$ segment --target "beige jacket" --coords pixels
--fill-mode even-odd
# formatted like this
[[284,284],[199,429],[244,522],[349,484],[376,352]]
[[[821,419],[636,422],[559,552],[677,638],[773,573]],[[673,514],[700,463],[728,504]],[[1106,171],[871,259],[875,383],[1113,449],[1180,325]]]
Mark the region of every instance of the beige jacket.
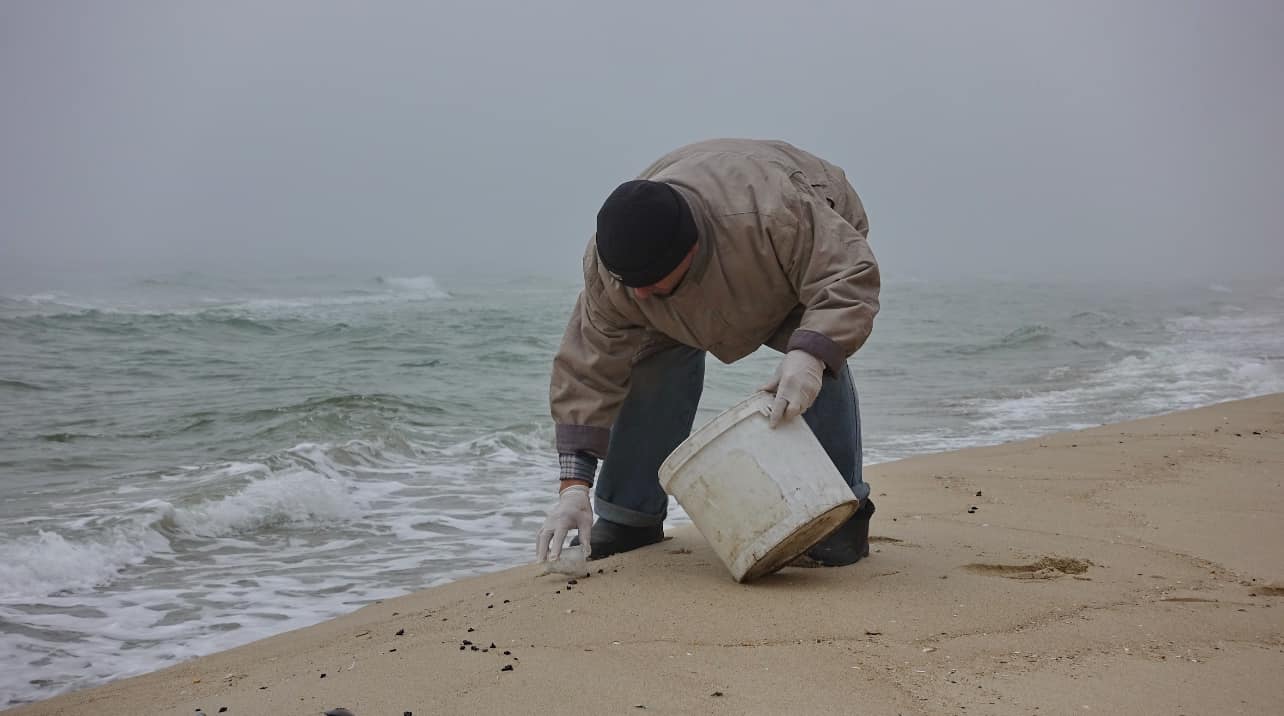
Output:
[[840,168],[784,142],[720,138],[693,144],[667,154],[638,177],[668,183],[688,200],[699,231],[696,254],[688,274],[670,296],[637,299],[630,289],[613,278],[597,258],[595,241],[590,241],[583,260],[584,282],[553,365],[550,399],[558,452],[605,456],[611,427],[628,392],[632,365],[655,351],[677,343],[704,349],[729,364],[766,345],[781,351],[801,348],[821,359],[830,371],[837,371],[867,339],[879,306],[880,273],[867,243],[868,221],[860,200]]

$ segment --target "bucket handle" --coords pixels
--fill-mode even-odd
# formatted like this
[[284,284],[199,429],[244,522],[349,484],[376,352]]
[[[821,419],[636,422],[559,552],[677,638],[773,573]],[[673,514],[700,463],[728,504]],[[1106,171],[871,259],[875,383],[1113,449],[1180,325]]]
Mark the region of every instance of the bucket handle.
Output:
[[770,418],[771,410],[771,406],[774,399],[774,395],[764,390],[758,390],[749,399],[757,401],[756,411],[765,417]]

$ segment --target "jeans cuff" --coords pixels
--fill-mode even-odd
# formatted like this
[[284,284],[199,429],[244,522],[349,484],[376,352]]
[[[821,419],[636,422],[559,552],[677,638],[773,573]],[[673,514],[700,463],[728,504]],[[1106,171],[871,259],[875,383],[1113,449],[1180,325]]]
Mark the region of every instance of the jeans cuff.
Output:
[[855,497],[863,502],[871,496],[871,487],[862,481],[857,483],[854,485],[850,486]]
[[633,527],[647,527],[663,524],[667,512],[656,515],[644,513],[615,505],[597,496],[594,502],[594,510],[598,517],[623,525]]

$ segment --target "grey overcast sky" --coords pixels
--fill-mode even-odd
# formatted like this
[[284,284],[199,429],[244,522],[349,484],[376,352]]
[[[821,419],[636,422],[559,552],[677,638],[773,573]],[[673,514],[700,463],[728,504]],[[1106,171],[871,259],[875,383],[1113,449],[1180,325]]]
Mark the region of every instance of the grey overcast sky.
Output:
[[1284,4],[1277,0],[1029,2],[580,2],[84,1],[8,0],[0,4],[0,278],[66,270],[363,271],[447,277],[461,273],[574,276],[598,206],[612,188],[673,147],[718,135],[785,139],[842,165],[870,209],[872,244],[888,276],[1124,276],[1220,278],[1284,272],[1279,206],[1284,195]]

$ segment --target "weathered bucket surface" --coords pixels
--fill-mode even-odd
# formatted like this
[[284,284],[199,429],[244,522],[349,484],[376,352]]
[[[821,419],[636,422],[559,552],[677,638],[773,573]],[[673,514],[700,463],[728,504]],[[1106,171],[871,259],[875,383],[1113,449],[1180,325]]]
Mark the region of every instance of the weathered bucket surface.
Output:
[[669,455],[658,471],[662,487],[675,497],[738,582],[751,580],[779,569],[833,532],[857,510],[857,500],[806,423],[800,417],[770,429],[767,416],[772,396],[761,391],[730,408],[693,433]]

